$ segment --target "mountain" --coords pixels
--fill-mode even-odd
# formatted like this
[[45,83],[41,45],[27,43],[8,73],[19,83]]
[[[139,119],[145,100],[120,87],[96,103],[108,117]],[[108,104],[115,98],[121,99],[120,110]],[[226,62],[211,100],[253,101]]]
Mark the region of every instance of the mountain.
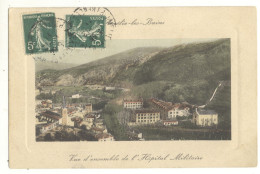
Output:
[[[74,85],[78,86],[88,84],[112,84],[114,78],[119,77],[122,72],[128,71],[129,68],[134,67],[138,67],[152,57],[158,52],[164,48],[158,47],[144,47],[138,48],[133,49],[101,59],[85,64],[71,68],[59,71],[55,70],[44,70],[37,73],[36,78],[36,82],[42,85],[46,84],[46,83],[59,86],[69,86]],[[116,85],[121,85],[120,83]]]
[[185,45],[179,45],[172,48],[168,48],[160,52],[153,57],[148,61],[138,70],[134,79],[135,84],[142,84],[153,81],[171,81],[180,83],[183,82],[190,82],[199,80],[203,79],[208,80],[212,79],[212,77],[223,80],[230,79],[230,43],[229,39],[223,39],[212,42],[198,43],[187,44]]
[[148,47],[136,48],[92,62],[71,68],[62,70],[44,70],[37,73],[36,78],[36,82],[41,85],[72,86],[79,86],[89,84],[99,84],[104,85],[126,87],[131,88],[131,95],[147,98],[152,97],[156,97],[167,101],[180,102],[187,101],[196,104],[205,104],[212,94],[220,81],[231,81],[230,46],[230,39],[220,39],[215,41],[198,43],[183,44],[168,48]]
[[200,43],[195,43],[180,45],[170,48],[165,49],[161,51],[139,67],[133,79],[134,87],[132,90],[134,96],[145,97],[155,97],[163,99],[167,101],[180,102],[188,101],[188,102],[196,104],[204,104],[211,96],[219,82],[220,81],[231,81],[230,48],[230,39],[221,39],[216,41]]

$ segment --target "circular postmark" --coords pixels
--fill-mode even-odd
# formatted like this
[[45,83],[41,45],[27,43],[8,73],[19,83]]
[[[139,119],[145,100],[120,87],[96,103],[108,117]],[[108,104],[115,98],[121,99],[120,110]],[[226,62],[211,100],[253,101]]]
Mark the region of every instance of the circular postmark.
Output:
[[66,47],[95,48],[105,48],[105,41],[112,38],[113,31],[116,26],[116,21],[113,15],[109,9],[104,7],[88,7],[90,8],[83,7],[83,8],[79,7],[74,9],[72,14],[66,16],[65,39],[65,43]]

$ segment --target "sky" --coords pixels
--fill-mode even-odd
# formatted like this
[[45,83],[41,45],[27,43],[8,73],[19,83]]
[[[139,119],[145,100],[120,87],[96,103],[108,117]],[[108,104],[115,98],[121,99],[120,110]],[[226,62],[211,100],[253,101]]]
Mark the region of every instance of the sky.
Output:
[[59,45],[58,50],[59,48],[58,52],[52,53],[44,53],[36,55],[37,59],[45,59],[48,61],[56,61],[64,63],[77,64],[79,65],[93,61],[112,55],[128,50],[139,47],[170,47],[181,44],[184,44],[196,42],[203,42],[216,40],[218,39],[210,39],[206,38],[208,39],[152,39],[154,40],[149,39],[145,40],[146,39],[134,39],[128,40],[130,39],[119,40],[111,39],[113,40],[108,40],[107,39],[105,48],[72,48],[68,49],[61,45]]

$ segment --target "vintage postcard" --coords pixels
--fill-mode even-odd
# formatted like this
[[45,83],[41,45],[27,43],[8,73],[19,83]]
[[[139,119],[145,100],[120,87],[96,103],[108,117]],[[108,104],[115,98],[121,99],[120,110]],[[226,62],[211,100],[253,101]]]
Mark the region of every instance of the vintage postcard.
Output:
[[81,7],[77,8],[9,8],[9,133],[9,162],[11,168],[145,168],[171,167],[252,167],[257,165],[256,85],[256,9],[252,7],[236,7],[122,8]]

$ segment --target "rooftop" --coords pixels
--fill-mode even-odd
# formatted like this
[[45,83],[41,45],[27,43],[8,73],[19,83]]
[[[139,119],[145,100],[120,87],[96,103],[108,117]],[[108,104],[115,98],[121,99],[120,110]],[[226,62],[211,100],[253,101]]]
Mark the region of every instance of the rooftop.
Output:
[[84,116],[86,117],[84,118],[95,118],[95,115],[90,114],[88,114]]
[[125,99],[122,101],[127,102],[143,102],[143,101],[142,97],[141,99],[128,99],[130,100]]
[[42,112],[41,115],[52,119],[58,120],[62,118],[60,114],[50,111],[44,111],[46,112]]
[[170,102],[164,102],[166,101],[159,100],[155,98],[151,98],[150,101],[158,106],[163,109],[168,110],[172,108],[173,104]]
[[74,121],[80,123],[83,121],[83,118],[77,116],[72,118],[71,117],[71,121]]
[[38,128],[47,127],[53,124],[54,123],[44,123],[42,124],[37,124],[36,127]]

